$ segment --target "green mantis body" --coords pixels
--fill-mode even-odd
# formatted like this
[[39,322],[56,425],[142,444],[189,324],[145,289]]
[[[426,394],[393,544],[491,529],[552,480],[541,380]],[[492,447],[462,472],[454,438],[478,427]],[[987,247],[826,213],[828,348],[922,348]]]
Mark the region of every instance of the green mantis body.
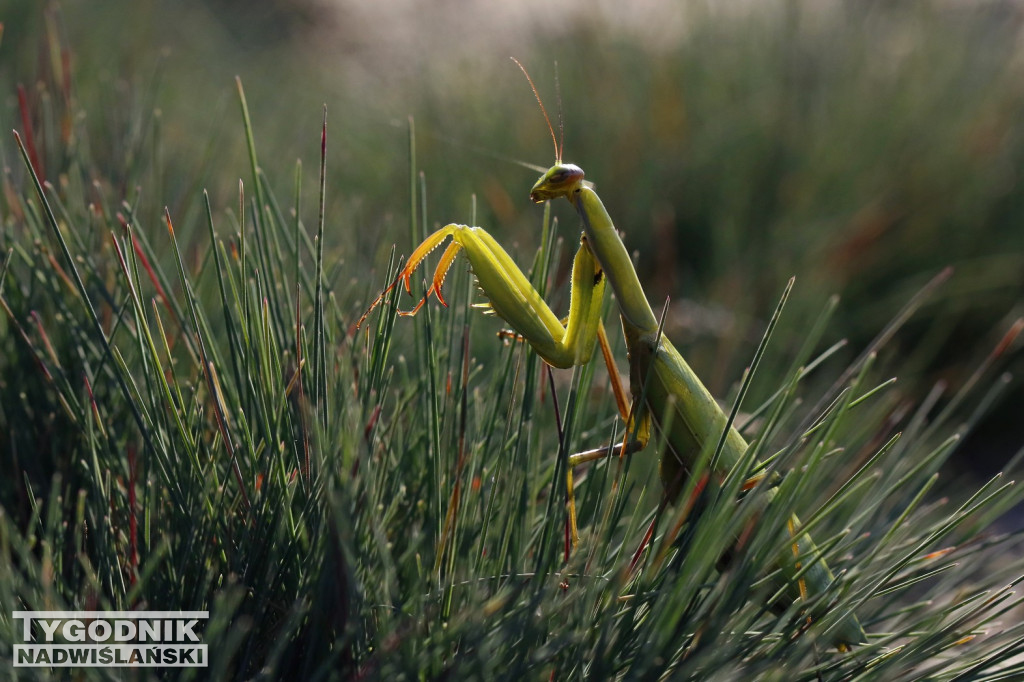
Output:
[[[451,224],[438,230],[417,247],[395,281],[371,307],[400,282],[411,291],[411,276],[428,254],[451,237],[434,274],[432,284],[416,308],[406,314],[415,314],[432,293],[444,304],[440,286],[459,251],[464,252],[491,307],[550,365],[564,368],[589,362],[601,332],[601,309],[606,286],[610,286],[617,300],[629,361],[633,408],[619,405],[633,441],[622,445],[622,453],[643,450],[654,427],[666,442],[666,452],[660,463],[660,474],[667,502],[679,497],[685,473],[693,468],[705,447],[723,441],[711,475],[719,483],[742,459],[749,446],[700,380],[660,329],[659,322],[648,302],[627,251],[599,197],[584,180],[584,172],[576,165],[557,163],[536,182],[529,196],[537,203],[564,197],[576,210],[582,221],[582,237],[573,264],[569,315],[563,322],[555,315],[516,264],[492,236],[480,228]],[[834,579],[810,537],[799,529],[799,521],[793,515],[788,523],[792,539],[790,548],[778,560],[793,599],[810,599],[822,593]],[[840,650],[865,641],[865,633],[852,613],[838,623],[831,637]],[[606,448],[569,457],[570,467],[592,458]],[[576,519],[571,511],[574,540]]]

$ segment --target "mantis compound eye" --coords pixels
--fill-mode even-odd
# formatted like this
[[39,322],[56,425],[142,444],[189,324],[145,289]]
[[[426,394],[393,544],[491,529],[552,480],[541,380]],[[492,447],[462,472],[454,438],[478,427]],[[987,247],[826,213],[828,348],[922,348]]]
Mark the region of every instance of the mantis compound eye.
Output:
[[584,177],[584,173],[581,168],[572,164],[564,164],[551,169],[550,181],[554,184],[560,184],[580,180]]

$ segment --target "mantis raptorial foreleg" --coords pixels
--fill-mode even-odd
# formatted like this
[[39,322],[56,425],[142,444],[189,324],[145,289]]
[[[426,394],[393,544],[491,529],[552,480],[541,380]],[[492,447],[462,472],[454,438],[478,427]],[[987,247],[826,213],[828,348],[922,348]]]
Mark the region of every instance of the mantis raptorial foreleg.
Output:
[[447,273],[459,251],[464,251],[481,288],[494,312],[508,322],[523,339],[528,342],[548,364],[562,369],[589,362],[596,342],[605,287],[603,274],[583,239],[574,259],[569,315],[564,324],[554,313],[508,254],[493,237],[481,228],[450,224],[434,232],[415,250],[392,284],[381,293],[357,324],[358,327],[390,291],[400,284],[411,293],[411,276],[430,252],[450,237],[452,241],[444,252],[426,294],[411,311],[402,311],[402,315],[415,315],[432,293],[443,305],[447,305],[441,293],[441,288]]

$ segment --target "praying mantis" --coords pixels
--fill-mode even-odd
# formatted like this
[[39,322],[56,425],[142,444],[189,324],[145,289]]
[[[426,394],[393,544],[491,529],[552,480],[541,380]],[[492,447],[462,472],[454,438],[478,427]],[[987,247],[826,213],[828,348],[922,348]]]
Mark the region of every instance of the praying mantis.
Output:
[[[441,285],[459,253],[464,254],[492,310],[550,366],[568,368],[589,363],[599,342],[612,377],[618,377],[602,323],[602,307],[607,287],[613,292],[618,307],[628,356],[631,399],[627,400],[617,381],[613,381],[618,409],[626,425],[626,439],[618,449],[623,456],[644,450],[654,432],[666,442],[659,469],[666,502],[679,498],[685,476],[705,450],[720,445],[710,476],[718,484],[744,458],[749,446],[708,390],[666,336],[647,299],[627,249],[602,202],[578,166],[562,162],[561,149],[535,86],[520,62],[547,122],[555,145],[556,161],[534,184],[529,197],[535,204],[565,198],[575,209],[582,223],[580,243],[572,264],[569,314],[560,320],[497,240],[482,228],[450,223],[431,234],[415,249],[393,282],[383,290],[357,324],[357,328],[390,291],[401,284],[411,294],[411,278],[428,254],[450,239],[437,265],[429,288],[416,306],[402,315],[414,316],[432,295],[445,306]],[[800,530],[800,521],[793,514],[788,521],[791,548],[777,562],[794,598],[808,600],[822,593],[835,579],[809,535]],[[831,641],[842,651],[867,641],[865,633],[853,612],[843,617],[830,632]],[[607,455],[611,448],[607,446],[569,456],[569,509],[572,540],[578,542],[571,478],[572,467]],[[767,498],[774,497],[775,489],[768,487]],[[760,478],[743,486],[752,488]]]

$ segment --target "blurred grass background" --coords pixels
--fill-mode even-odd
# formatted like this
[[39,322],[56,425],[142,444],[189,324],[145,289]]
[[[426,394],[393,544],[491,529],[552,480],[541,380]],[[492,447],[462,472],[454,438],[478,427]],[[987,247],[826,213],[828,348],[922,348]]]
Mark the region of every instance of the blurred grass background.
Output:
[[[4,295],[17,310],[1,319],[1,450],[25,480],[3,479],[0,494],[16,525],[18,570],[31,577],[43,544],[65,548],[61,584],[0,579],[0,592],[34,604],[56,596],[77,600],[103,597],[131,604],[141,595],[250,615],[219,624],[245,664],[263,664],[251,647],[277,640],[281,666],[320,645],[317,619],[337,618],[361,585],[374,628],[334,623],[371,666],[424,642],[402,637],[410,613],[432,624],[435,595],[421,593],[433,552],[445,553],[425,519],[440,520],[449,491],[445,458],[467,418],[453,392],[431,411],[424,390],[458,365],[457,312],[443,317],[441,350],[429,363],[352,351],[344,332],[383,284],[391,250],[410,252],[409,115],[414,116],[427,226],[471,219],[499,237],[527,265],[539,245],[539,211],[526,197],[537,174],[515,162],[548,165],[554,156],[542,118],[510,54],[527,64],[553,112],[557,61],[568,160],[584,167],[637,256],[651,302],[672,298],[668,332],[716,395],[728,396],[759,339],[785,280],[798,280],[754,392],[771,393],[798,347],[831,293],[845,296],[825,338],[849,337],[854,356],[922,285],[948,264],[957,272],[879,358],[901,383],[855,430],[850,452],[863,457],[906,420],[898,405],[920,402],[937,381],[952,387],[909,422],[905,467],[941,436],[924,427],[1024,311],[1024,194],[1020,190],[1022,74],[1019,13],[1013,3],[678,3],[470,6],[455,3],[198,0],[121,2],[0,2],[0,117],[7,128],[34,129],[39,173],[48,181],[103,322],[145,392],[118,394],[109,358],[65,280],[19,153],[9,137],[2,137],[4,246],[15,249]],[[338,353],[311,413],[281,385],[292,367],[289,323],[252,300],[221,309],[214,277],[236,271],[211,260],[211,236],[228,234],[226,257],[236,247],[238,179],[254,194],[233,77],[244,82],[263,169],[284,210],[262,217],[255,241],[282,259],[291,227],[287,215],[297,156],[303,158],[301,220],[314,233],[322,104],[328,107],[325,273],[329,312],[310,315],[311,290],[302,299],[310,348]],[[550,482],[542,475],[555,433],[547,405],[528,415],[536,372],[527,371],[515,451],[528,468],[474,457],[469,467],[500,474],[522,482],[524,507],[507,512],[513,545],[501,544],[516,571],[538,546],[532,512]],[[162,212],[167,206],[184,259],[180,288],[196,290],[209,346],[242,358],[246,371],[223,380],[231,413],[254,420],[226,431],[245,441],[237,491],[224,458],[200,459],[225,445],[211,418],[214,391],[193,348]],[[1021,445],[1019,382],[959,451],[965,469],[997,470]],[[473,321],[473,396],[509,393],[512,352],[493,340],[498,323]],[[480,636],[480,660],[489,664],[476,603],[497,597],[484,582],[455,601],[461,620],[445,635],[426,627],[439,662],[459,638]],[[156,319],[131,308],[130,281],[145,281],[144,294],[165,301],[176,347],[148,357],[140,334]],[[286,311],[294,299],[288,267],[239,266],[237,281]],[[300,491],[292,467],[304,443],[284,437],[311,414],[324,422],[314,441],[322,466]],[[454,539],[445,577],[502,578],[504,560],[456,553]],[[498,408],[471,412],[471,448],[484,452],[506,435]],[[860,527],[876,531],[897,518],[902,502],[853,507]],[[521,617],[544,648],[551,642],[529,603],[493,626],[518,636]],[[137,509],[176,530],[137,542],[125,533]],[[151,410],[137,425],[142,436],[164,439],[149,451],[137,482],[131,409]],[[384,414],[374,455],[393,458],[355,475],[375,422]],[[394,331],[398,348],[422,347],[423,318]],[[606,427],[612,412],[606,396],[582,421],[592,436]],[[862,551],[852,565],[862,584],[881,573],[882,560]],[[241,511],[245,489],[267,480],[252,526]],[[154,362],[163,357],[181,373],[165,401]],[[460,548],[488,547],[489,506],[482,532],[467,522]],[[582,628],[556,637],[594,637],[584,601],[569,597]],[[241,342],[224,328],[243,319],[264,333]],[[562,237],[574,244],[577,218],[558,205]],[[116,212],[124,211],[141,244],[133,257]],[[933,588],[956,604],[960,574]],[[996,569],[980,560],[963,571],[997,579]],[[874,599],[869,609],[888,625],[888,599]],[[132,264],[120,264],[110,245],[112,229]],[[78,550],[83,527],[93,528],[93,552]],[[465,267],[460,265],[449,291],[466,293]],[[60,529],[77,494],[81,519]],[[996,366],[1020,375],[1020,352]],[[322,598],[337,609],[303,620]],[[138,275],[146,253],[161,276]],[[78,379],[95,372],[97,400]],[[805,640],[794,659],[817,660]],[[216,213],[208,228],[202,190]],[[313,249],[295,261],[311,268]],[[609,617],[602,627],[631,629]],[[848,521],[836,513],[830,533]]]
[[[538,238],[526,192],[536,174],[508,160],[548,165],[553,153],[541,116],[509,55],[527,64],[552,110],[556,110],[555,63],[560,81],[567,160],[584,166],[634,250],[651,300],[673,299],[669,330],[715,393],[724,392],[758,337],[781,281],[799,275],[790,310],[803,314],[837,291],[844,296],[835,329],[859,349],[926,278],[950,264],[957,275],[910,327],[906,348],[928,339],[900,369],[911,396],[938,379],[956,384],[1024,307],[1024,197],[1020,176],[1024,155],[1022,12],[1016,2],[648,2],[621,7],[617,3],[476,5],[417,2],[367,3],[320,0],[196,0],[107,2],[4,0],[0,76],[7,129],[19,125],[15,86],[23,83],[30,97],[52,97],[32,86],[61,57],[47,54],[46,32],[61,34],[86,130],[112,144],[93,147],[94,175],[144,186],[139,206],[145,225],[155,225],[165,204],[188,226],[199,212],[201,188],[211,191],[213,205],[229,205],[237,188],[226,168],[244,169],[244,145],[237,133],[232,77],[244,81],[271,182],[287,184],[295,158],[316,159],[322,103],[328,105],[331,136],[328,182],[345,190],[329,194],[327,248],[337,287],[368,278],[394,244],[407,253],[407,115],[416,118],[418,156],[430,197],[427,223],[470,220],[471,196],[478,196],[477,223],[530,252]],[[986,471],[995,470],[1021,439],[1020,408],[1024,395],[1019,386],[962,452]],[[60,157],[45,160],[51,177],[68,170]],[[4,165],[20,174],[5,141]],[[128,197],[135,187],[111,187]]]

